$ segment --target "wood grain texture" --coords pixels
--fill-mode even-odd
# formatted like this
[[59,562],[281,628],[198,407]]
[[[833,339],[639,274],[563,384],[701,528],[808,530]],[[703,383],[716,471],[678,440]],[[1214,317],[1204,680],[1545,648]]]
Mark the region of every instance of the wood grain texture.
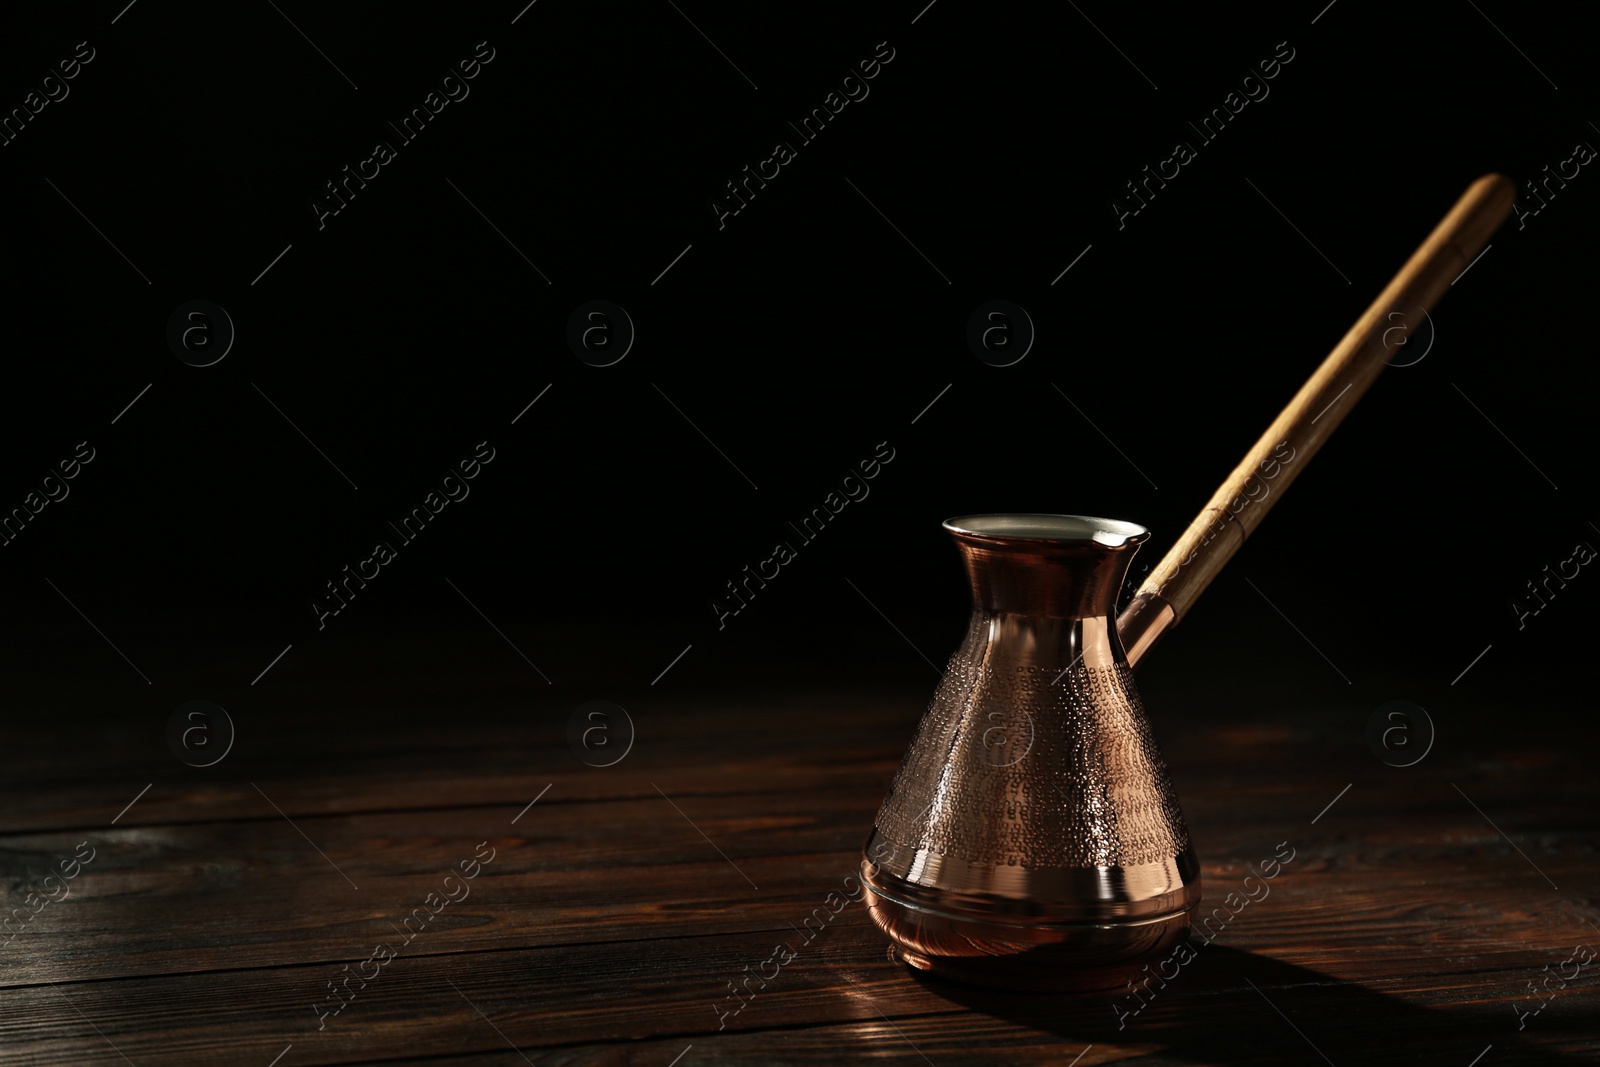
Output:
[[[1177,976],[1131,1016],[1129,994],[1044,998],[961,987],[923,978],[887,958],[887,942],[854,902],[808,937],[804,923],[847,876],[932,685],[706,692],[619,691],[639,729],[634,752],[613,768],[586,768],[565,748],[566,697],[508,701],[496,686],[360,692],[307,686],[270,719],[253,720],[237,757],[203,773],[130,754],[112,717],[75,760],[55,725],[8,733],[0,841],[0,905],[13,909],[81,841],[98,850],[62,901],[45,906],[0,953],[0,1064],[272,1064],[428,1064],[485,1067],[507,1064],[824,1064],[1099,1064],[1472,1063],[1568,1064],[1599,1053],[1600,973],[1592,964],[1517,1028],[1536,985],[1582,944],[1600,947],[1594,778],[1584,756],[1600,738],[1582,718],[1559,737],[1507,733],[1501,707],[1463,704],[1430,758],[1402,771],[1367,754],[1341,698],[1284,704],[1281,686],[1257,680],[1160,713],[1157,727],[1202,863],[1208,914],[1282,841],[1296,849],[1265,898],[1226,916]],[[497,850],[461,901],[444,906],[407,944],[397,927],[481,841]],[[381,942],[399,953],[323,1030],[314,1006]],[[782,941],[799,954],[735,1015],[729,989]],[[120,809],[153,777],[152,789],[111,826]]]

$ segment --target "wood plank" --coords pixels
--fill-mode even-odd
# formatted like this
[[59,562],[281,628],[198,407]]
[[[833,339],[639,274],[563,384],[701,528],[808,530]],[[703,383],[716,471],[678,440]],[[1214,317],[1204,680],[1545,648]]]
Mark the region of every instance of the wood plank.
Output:
[[[1538,968],[1458,975],[1387,976],[1360,981],[1217,945],[1209,946],[1127,1026],[1109,997],[1032,997],[954,986],[916,976],[886,959],[877,933],[860,925],[829,928],[737,1015],[726,1017],[726,982],[742,973],[742,961],[758,960],[747,937],[728,936],[396,959],[321,1032],[312,1005],[335,967],[318,966],[27,987],[10,991],[0,1033],[5,1048],[41,1064],[122,1062],[106,1041],[135,1063],[266,1062],[292,1042],[298,1063],[350,1063],[477,1051],[496,1054],[504,1045],[483,1017],[529,1056],[553,1047],[658,1040],[666,1047],[703,1046],[740,1034],[768,1043],[770,1062],[792,1062],[771,1033],[822,1022],[843,1032],[804,1039],[843,1057],[858,1038],[886,1057],[907,1055],[886,1039],[885,1018],[921,1046],[920,1036],[956,1062],[978,1062],[1013,1043],[1038,1045],[1047,1034],[1059,1057],[1094,1042],[1106,1063],[1158,1047],[1176,1051],[1174,1062],[1236,1062],[1242,1040],[1252,1062],[1314,1062],[1306,1037],[1335,1062],[1415,1062],[1422,1049],[1466,1049],[1469,1057],[1489,1042],[1523,1057],[1509,1062],[1557,1062],[1536,1049],[1547,1040],[1574,1051],[1600,1052],[1600,1039],[1588,1024],[1600,1005],[1593,976],[1553,995],[1549,1008],[1519,1035],[1512,1005],[1527,1001],[1524,984]],[[1282,1011],[1304,1035],[1283,1024]],[[971,1044],[982,1033],[989,1046]]]
[[[676,794],[677,810],[665,798],[559,803],[548,796],[524,814],[498,807],[285,818],[270,812],[244,822],[116,829],[87,835],[99,853],[73,884],[70,898],[46,907],[0,958],[0,986],[79,977],[78,960],[91,957],[102,975],[156,974],[235,967],[244,952],[256,967],[362,957],[484,840],[498,851],[465,899],[426,940],[426,951],[462,951],[662,937],[779,930],[799,921],[853,870],[879,795],[860,786],[851,790],[805,789],[724,797]],[[1325,949],[1319,964],[1356,949],[1399,943],[1499,966],[1525,958],[1528,943],[1552,947],[1597,914],[1585,903],[1600,887],[1590,859],[1600,834],[1566,830],[1545,849],[1528,842],[1541,867],[1564,891],[1553,892],[1528,862],[1465,806],[1419,813],[1403,823],[1376,822],[1360,837],[1266,822],[1221,824],[1201,839],[1207,910],[1214,908],[1286,837],[1297,851],[1266,897],[1228,927],[1278,951]],[[45,833],[0,839],[13,904],[85,837]]]
[[[885,791],[925,704],[926,693],[902,689],[894,693],[841,691],[744,698],[733,704],[709,698],[628,700],[639,738],[625,762],[602,770],[584,766],[568,750],[564,734],[569,707],[511,708],[498,704],[451,704],[451,728],[441,743],[440,708],[396,709],[380,731],[326,699],[242,728],[236,753],[203,772],[183,766],[153,742],[148,722],[137,731],[125,723],[87,747],[78,741],[37,742],[37,731],[10,730],[9,745],[30,755],[0,782],[0,833],[108,825],[148,783],[151,788],[117,825],[151,825],[259,817],[262,802],[254,781],[291,816],[346,811],[390,811],[464,805],[522,806],[549,782],[560,799],[652,796],[651,781],[673,769],[694,768],[688,788],[708,794],[734,794],[769,788],[834,788],[871,780]],[[1339,804],[1372,818],[1408,812],[1419,799],[1454,804],[1454,781],[1481,805],[1485,796],[1520,803],[1525,795],[1538,819],[1571,819],[1571,802],[1587,791],[1589,778],[1578,755],[1600,731],[1594,722],[1574,724],[1565,750],[1540,749],[1535,738],[1503,735],[1503,709],[1494,709],[1477,728],[1463,715],[1464,747],[1483,737],[1480,757],[1469,747],[1443,748],[1417,767],[1400,771],[1380,765],[1354,737],[1335,768],[1326,757],[1330,741],[1317,733],[1326,716],[1315,708],[1295,707],[1268,721],[1175,720],[1158,733],[1192,826],[1256,817],[1253,810],[1302,803],[1308,820],[1352,779],[1355,787]],[[1263,773],[1272,767],[1297,768],[1293,773]]]

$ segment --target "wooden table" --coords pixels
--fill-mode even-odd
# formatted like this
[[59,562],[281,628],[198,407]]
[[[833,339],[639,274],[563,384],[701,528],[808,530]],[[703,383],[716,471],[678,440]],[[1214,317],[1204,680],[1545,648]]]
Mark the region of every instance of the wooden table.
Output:
[[[1295,851],[1266,898],[1248,906],[1135,1016],[1127,996],[1063,998],[985,991],[922,978],[893,961],[859,903],[847,906],[761,993],[730,1015],[729,985],[772,954],[854,869],[857,852],[936,677],[903,649],[882,666],[750,663],[707,647],[656,686],[612,679],[604,694],[544,685],[504,648],[479,634],[388,639],[354,654],[348,642],[287,661],[265,687],[222,695],[240,731],[234,752],[210,770],[186,768],[165,751],[159,734],[169,704],[130,705],[128,678],[89,673],[33,691],[17,681],[4,735],[0,870],[8,911],[77,851],[94,856],[0,953],[0,1064],[432,1064],[936,1064],[1479,1064],[1591,1062],[1600,1049],[1600,960],[1578,968],[1574,946],[1600,947],[1593,729],[1570,717],[1559,730],[1510,730],[1501,704],[1462,698],[1427,760],[1404,770],[1381,765],[1361,740],[1366,708],[1242,669],[1195,685],[1194,664],[1150,674],[1145,690],[1203,865],[1208,910],[1284,841]],[[631,752],[613,767],[585,767],[565,742],[571,709],[600,694],[626,708],[638,732]],[[328,984],[356,971],[375,976],[334,1016]],[[493,850],[474,878],[446,882],[449,872]],[[381,943],[396,955],[363,966]]]

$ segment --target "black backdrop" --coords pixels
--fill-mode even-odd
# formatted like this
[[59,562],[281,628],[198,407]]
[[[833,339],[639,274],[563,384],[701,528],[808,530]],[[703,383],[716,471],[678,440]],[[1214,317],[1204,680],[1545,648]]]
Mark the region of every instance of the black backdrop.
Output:
[[[6,11],[0,105],[17,108],[85,40],[95,56],[0,149],[8,344],[0,506],[20,507],[46,471],[87,440],[96,457],[0,551],[12,709],[23,684],[74,671],[127,683],[125,712],[161,721],[178,700],[236,692],[290,644],[250,699],[312,659],[351,660],[362,641],[396,631],[481,635],[487,657],[512,657],[477,612],[514,638],[558,688],[528,673],[530,697],[576,701],[649,682],[687,645],[670,683],[708,684],[754,653],[788,662],[774,686],[824,678],[853,660],[907,678],[949,655],[964,622],[964,589],[941,519],[992,510],[1066,511],[1133,519],[1156,531],[1141,563],[1153,563],[1276,412],[1472,179],[1495,170],[1522,184],[1600,140],[1590,28],[1573,6],[1540,11],[1505,4],[1212,6],[821,4],[775,8],[660,4],[325,5],[111,0]],[[1172,659],[1231,664],[1228,672],[1185,667],[1185,685],[1234,684],[1252,662],[1291,661],[1313,685],[1357,685],[1365,699],[1450,700],[1450,680],[1488,645],[1467,679],[1557,701],[1580,696],[1591,578],[1585,570],[1520,631],[1510,602],[1582,540],[1600,546],[1592,457],[1595,176],[1584,166],[1534,214],[1509,222],[1433,315],[1433,344],[1421,362],[1388,370],[1169,644]],[[310,603],[482,440],[496,459],[323,630]],[[624,359],[604,368],[580,361],[564,337],[574,308],[596,298],[625,307],[638,335]],[[968,316],[994,298],[1025,307],[1038,336],[1020,363],[992,367],[967,345]],[[237,336],[224,360],[190,367],[168,347],[168,316],[195,298],[225,307]],[[895,457],[809,546],[788,530],[883,441]],[[410,144],[388,130],[482,41],[494,56]],[[781,539],[799,555],[720,631],[711,600]],[[397,156],[320,228],[312,203],[383,139]],[[893,52],[810,144],[789,130],[862,61]],[[1190,129],[1264,60],[1292,56],[1209,144]],[[1112,202],[1183,140],[1197,155],[1121,226]],[[712,202],[783,140],[796,157],[720,226]]]

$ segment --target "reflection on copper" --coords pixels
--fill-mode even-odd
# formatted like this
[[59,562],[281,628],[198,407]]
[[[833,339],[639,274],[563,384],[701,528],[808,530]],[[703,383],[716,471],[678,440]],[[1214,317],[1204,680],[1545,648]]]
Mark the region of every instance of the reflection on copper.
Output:
[[966,567],[974,605],[966,637],[951,660],[863,848],[862,872],[869,912],[909,965],[972,982],[1031,989],[1082,989],[1120,986],[1129,972],[1184,938],[1200,897],[1199,872],[1177,802],[1143,710],[1111,612],[1129,563],[1149,532],[1132,524],[1078,516],[992,515],[947,521]]

